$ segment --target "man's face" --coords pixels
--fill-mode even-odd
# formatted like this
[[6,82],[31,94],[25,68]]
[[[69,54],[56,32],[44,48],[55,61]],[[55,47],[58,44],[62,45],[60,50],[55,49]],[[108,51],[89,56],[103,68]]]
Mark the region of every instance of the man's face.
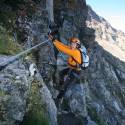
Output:
[[72,42],[70,43],[71,49],[76,49],[77,47],[77,43]]

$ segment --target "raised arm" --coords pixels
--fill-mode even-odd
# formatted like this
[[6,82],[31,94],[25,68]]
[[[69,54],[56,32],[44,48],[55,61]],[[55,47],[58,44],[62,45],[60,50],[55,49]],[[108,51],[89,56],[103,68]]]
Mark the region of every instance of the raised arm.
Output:
[[57,49],[62,52],[68,55],[73,56],[74,54],[74,50],[73,50],[68,46],[64,44],[57,40],[54,40],[53,42]]

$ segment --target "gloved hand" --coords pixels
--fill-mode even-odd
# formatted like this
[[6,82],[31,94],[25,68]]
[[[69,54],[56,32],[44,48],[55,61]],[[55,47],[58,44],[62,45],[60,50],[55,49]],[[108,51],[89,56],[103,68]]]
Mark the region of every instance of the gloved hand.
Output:
[[48,33],[48,36],[50,40],[54,41],[55,39],[59,39],[59,33],[53,35],[53,33]]
[[54,23],[51,23],[49,26],[50,31],[48,33],[49,39],[53,41],[56,39],[59,39],[60,36],[59,31],[59,26]]

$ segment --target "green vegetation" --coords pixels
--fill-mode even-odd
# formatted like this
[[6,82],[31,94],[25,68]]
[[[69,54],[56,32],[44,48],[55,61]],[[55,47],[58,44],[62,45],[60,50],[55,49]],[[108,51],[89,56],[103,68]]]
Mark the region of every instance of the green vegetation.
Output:
[[16,10],[19,6],[20,5],[26,3],[24,2],[28,0],[0,0],[0,5],[6,4],[7,6],[11,6],[13,10]]
[[34,82],[31,88],[31,91],[30,96],[28,100],[28,112],[24,119],[23,123],[20,125],[46,125],[50,124],[48,123],[47,114],[46,115],[44,107],[41,105],[40,93],[39,92],[39,87],[37,86],[37,82]]
[[7,102],[9,98],[9,94],[8,96],[4,91],[0,89],[0,99],[1,97],[0,104],[0,121],[4,121],[5,120],[6,110],[5,105]]
[[6,120],[4,118],[5,112],[5,108],[3,104],[0,104],[0,120],[2,121]]
[[11,0],[0,0],[0,25],[6,28],[8,32],[9,31],[12,32],[15,22],[17,14],[17,11],[20,5],[24,4],[24,0],[13,0],[15,1]]
[[[35,2],[31,0],[32,1],[26,0],[0,0],[0,54],[11,55],[17,54],[18,53],[22,50],[18,43],[20,43],[20,38],[19,36],[23,37],[24,34],[20,33],[19,35],[18,31],[19,32],[15,24],[16,19],[21,13],[21,8],[22,8],[28,17],[32,17],[33,14],[36,10]],[[16,32],[17,34],[17,41],[14,41],[13,32]]]
[[12,31],[13,30],[14,22],[15,24],[16,13],[12,11],[3,10],[5,11],[0,11],[0,25],[1,25],[7,29],[7,31]]
[[0,27],[0,54],[11,55],[15,54],[21,51],[22,50],[18,43],[14,42],[13,38],[6,30],[6,29],[1,26]]
[[48,125],[48,122],[45,117],[42,111],[34,110],[30,112],[29,113],[26,117],[25,117],[23,122],[22,125]]
[[4,91],[0,90],[0,97],[6,96],[5,95]]
[[95,109],[91,107],[87,107],[88,113],[92,120],[94,121],[99,125],[107,125],[100,117],[97,113]]
[[15,43],[13,36],[12,35],[15,22],[16,18],[16,10],[15,12],[10,5],[9,7],[9,3],[11,6],[12,2],[11,4],[11,0],[4,0],[0,1],[0,54],[11,55],[13,55],[21,51],[22,50],[18,43],[17,44],[17,40]]

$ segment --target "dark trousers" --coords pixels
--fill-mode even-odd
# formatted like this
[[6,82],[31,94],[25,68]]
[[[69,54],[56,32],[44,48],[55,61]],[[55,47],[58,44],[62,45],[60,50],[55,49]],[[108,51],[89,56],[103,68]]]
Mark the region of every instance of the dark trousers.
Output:
[[70,84],[75,84],[73,83],[78,84],[80,84],[80,71],[78,71],[74,69],[67,68],[63,70],[59,73],[60,81],[60,85],[61,85],[59,97],[60,98],[64,95],[66,91]]

